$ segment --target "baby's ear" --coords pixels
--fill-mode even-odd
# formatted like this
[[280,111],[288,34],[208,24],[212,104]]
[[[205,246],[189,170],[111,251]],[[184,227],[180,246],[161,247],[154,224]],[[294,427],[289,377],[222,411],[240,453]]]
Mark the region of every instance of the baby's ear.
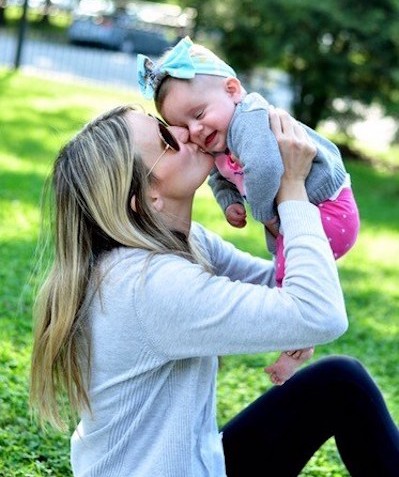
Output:
[[240,100],[241,98],[242,90],[241,83],[238,78],[232,77],[227,77],[224,83],[226,92],[233,97],[234,100]]

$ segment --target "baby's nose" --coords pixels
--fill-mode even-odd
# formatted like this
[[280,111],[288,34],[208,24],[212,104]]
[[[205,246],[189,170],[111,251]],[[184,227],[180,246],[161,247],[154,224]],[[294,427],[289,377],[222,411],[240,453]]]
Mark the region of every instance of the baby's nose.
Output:
[[191,138],[194,138],[200,135],[203,129],[202,125],[198,122],[195,122],[191,124],[190,123],[189,130]]

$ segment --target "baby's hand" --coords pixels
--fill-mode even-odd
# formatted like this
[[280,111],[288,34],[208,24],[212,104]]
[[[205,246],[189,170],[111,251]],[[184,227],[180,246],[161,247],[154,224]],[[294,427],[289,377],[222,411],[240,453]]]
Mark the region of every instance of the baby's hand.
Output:
[[270,220],[265,222],[265,225],[266,227],[272,235],[276,238],[278,234],[279,230],[279,223],[277,215]]
[[237,203],[235,203],[228,206],[225,211],[225,216],[228,222],[233,226],[238,228],[242,228],[246,226],[246,211],[244,205]]

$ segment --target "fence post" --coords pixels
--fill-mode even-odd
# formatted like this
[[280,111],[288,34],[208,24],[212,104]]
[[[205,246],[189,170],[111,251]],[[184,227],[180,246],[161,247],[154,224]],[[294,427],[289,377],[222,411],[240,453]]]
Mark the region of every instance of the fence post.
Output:
[[28,0],[24,0],[22,16],[20,20],[19,26],[18,37],[17,48],[14,65],[14,69],[16,70],[18,69],[20,65],[21,57],[23,46],[24,40],[25,42],[25,37],[27,22]]

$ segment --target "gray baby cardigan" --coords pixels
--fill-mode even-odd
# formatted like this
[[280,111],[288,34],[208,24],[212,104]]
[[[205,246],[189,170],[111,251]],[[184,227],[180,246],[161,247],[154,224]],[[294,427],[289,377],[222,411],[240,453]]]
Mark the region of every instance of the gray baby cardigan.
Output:
[[[243,167],[246,198],[255,219],[263,223],[276,216],[275,197],[280,185],[280,180],[284,170],[282,159],[276,139],[270,128],[268,112],[270,105],[262,96],[256,93],[246,94],[244,99],[236,106],[235,111],[229,126],[227,137],[227,145],[229,149],[240,161]],[[317,204],[331,197],[343,184],[347,175],[339,150],[333,143],[305,125],[303,126],[317,148],[317,153],[306,181],[306,188],[310,202]],[[236,187],[230,183],[214,168],[209,179],[209,183],[217,200],[223,211],[232,203],[244,203]],[[268,240],[269,250],[273,253],[272,240]]]
[[197,224],[193,224],[191,234],[207,255],[214,269],[214,273],[206,272],[198,265],[171,254],[150,256],[149,252],[140,249],[118,248],[105,255],[99,265],[103,278],[89,305],[89,324],[92,356],[89,389],[92,414],[82,413],[80,423],[71,440],[71,458],[74,477],[225,477],[223,449],[216,422],[216,394],[217,356],[303,348],[334,340],[346,330],[347,318],[336,266],[321,224],[317,208],[306,202],[288,201],[278,206],[286,244],[286,279],[282,288],[274,288],[274,270],[272,262],[251,256],[239,250]]

